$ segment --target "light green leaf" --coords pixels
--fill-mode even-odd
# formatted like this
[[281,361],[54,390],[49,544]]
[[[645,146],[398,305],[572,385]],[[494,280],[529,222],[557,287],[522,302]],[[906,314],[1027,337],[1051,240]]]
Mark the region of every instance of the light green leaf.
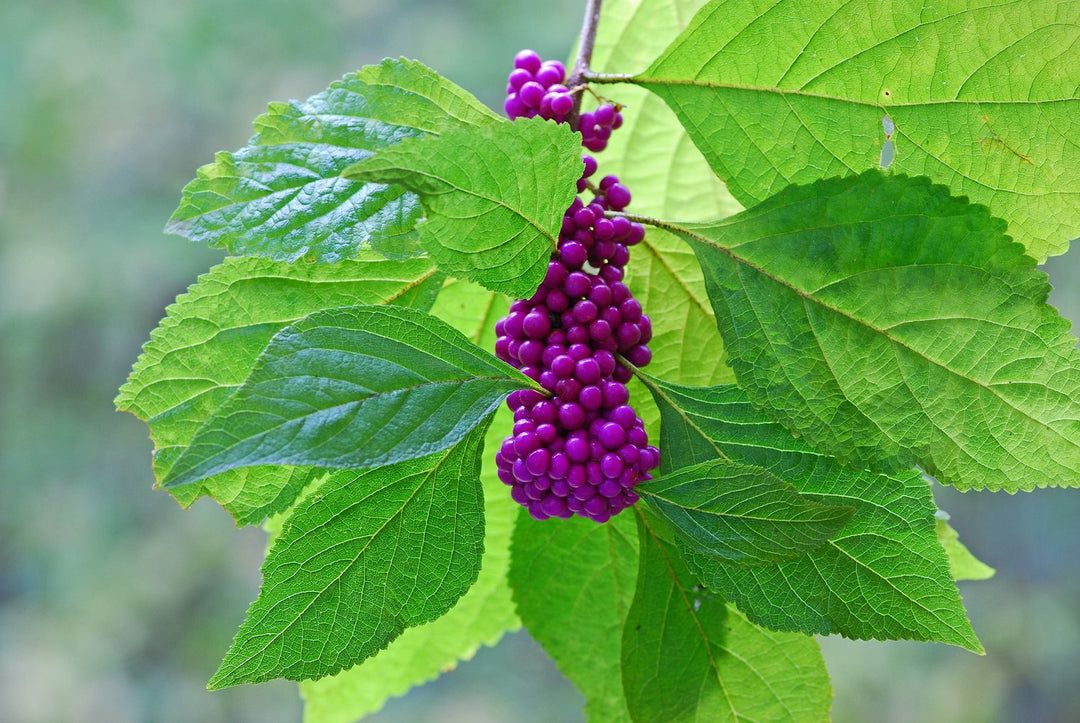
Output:
[[753,402],[830,454],[859,463],[898,469],[917,463],[942,482],[964,489],[1015,490],[1080,485],[1080,356],[1067,322],[1045,303],[1049,287],[1045,276],[1002,231],[1005,223],[926,180],[870,173],[790,188],[750,210],[719,223],[672,226],[697,252],[730,361]]
[[[605,151],[597,156],[600,165],[598,177],[614,173],[634,193],[629,211],[646,215],[687,220],[723,218],[742,209],[717,178],[667,105],[641,87],[622,86],[611,89],[610,99],[625,106],[623,125],[613,134]],[[700,267],[690,250],[675,235],[650,227],[644,241],[631,249],[631,262],[625,267],[626,282],[654,322],[649,371],[662,378],[697,385],[707,385],[734,381],[707,297]],[[646,67],[686,26],[706,0],[607,0],[603,5],[591,67],[600,72],[622,72]],[[659,418],[649,396],[632,381],[631,390],[634,405],[653,440],[658,436]],[[584,104],[594,103],[585,93]],[[608,88],[593,87],[605,93]]]
[[[483,456],[481,479],[485,498],[485,537],[482,567],[475,583],[448,613],[436,620],[407,630],[378,655],[332,677],[301,683],[306,723],[349,723],[380,709],[390,697],[398,696],[472,658],[481,646],[495,645],[505,632],[520,628],[507,579],[510,562],[510,540],[519,507],[507,494],[507,488],[497,477],[493,453]],[[507,298],[466,281],[447,279],[431,311],[483,348],[493,348],[495,321],[507,312]],[[485,450],[497,450],[513,422],[508,408],[501,406],[485,436]]]
[[404,694],[412,687],[428,681],[472,658],[481,646],[495,645],[504,633],[520,627],[506,577],[510,562],[510,542],[518,507],[507,494],[506,486],[496,477],[493,454],[511,425],[511,413],[503,406],[486,434],[481,479],[485,499],[484,512],[485,529],[483,558],[476,582],[445,615],[431,622],[407,629],[383,651],[354,667],[318,681],[303,681],[300,686],[305,703],[305,723],[350,723],[379,710],[389,698]]
[[523,624],[586,698],[585,712],[590,722],[611,723],[631,720],[622,692],[620,635],[634,594],[638,555],[638,541],[632,514],[617,515],[603,525],[577,516],[569,520],[537,522],[522,509],[515,529],[509,579]]
[[411,137],[441,134],[460,127],[487,125],[499,118],[468,93],[417,61],[388,59],[376,66],[368,66],[332,84],[328,89],[303,102],[275,103],[255,121],[256,132],[246,147],[234,153],[220,152],[183,190],[182,200],[165,229],[236,254],[268,256],[278,260],[293,261],[302,258],[331,262],[354,257],[359,249],[369,245],[390,256],[405,256],[417,251],[415,236],[411,232],[422,214],[417,198],[403,188],[343,179],[340,171],[377,151]]
[[765,199],[789,184],[805,184],[822,177],[859,172],[880,166],[882,146],[889,139],[896,152],[890,170],[929,177],[982,204],[1009,222],[1011,234],[1037,259],[1063,252],[1080,227],[1080,164],[1076,153],[1080,130],[1080,14],[1075,5],[1054,0],[1002,3],[991,0],[899,3],[884,12],[876,0],[715,0],[703,8],[683,34],[635,80],[667,101],[716,172],[746,206]]
[[750,623],[720,596],[698,585],[674,547],[660,538],[652,523],[639,513],[640,561],[636,593],[623,632],[623,678],[627,704],[634,721],[677,723],[683,721],[828,721],[833,691],[817,643],[806,635],[767,631]]
[[345,178],[396,184],[418,193],[428,218],[418,228],[422,245],[445,272],[470,279],[494,290],[519,298],[529,298],[543,280],[549,258],[556,245],[563,215],[576,193],[575,185],[583,170],[580,154],[580,137],[565,125],[536,119],[456,130],[437,138],[413,139],[383,150],[366,160],[345,170]]
[[709,562],[739,565],[768,564],[796,556],[821,546],[851,519],[854,508],[821,504],[801,495],[795,488],[763,468],[719,458],[685,467],[638,485],[635,489],[656,513],[671,526],[679,542]]
[[[278,330],[319,309],[357,304],[403,304],[429,308],[443,279],[429,259],[390,261],[370,257],[336,264],[290,264],[255,258],[229,258],[203,276],[171,305],[141,354],[115,402],[119,409],[130,412],[148,423],[155,446],[154,471],[160,481],[191,440],[200,424],[239,388],[268,342]],[[206,494],[218,501],[241,524],[252,524],[289,506],[312,475],[311,470],[260,467],[226,471],[197,484],[168,490],[185,508]]]
[[[712,171],[674,114],[661,99],[642,88],[623,86],[611,89],[610,100],[625,105],[624,123],[612,136],[605,151],[597,156],[600,166],[600,176],[613,172],[633,193],[632,208],[635,212],[665,218],[700,220],[724,217],[743,209]],[[607,0],[603,5],[591,66],[595,72],[625,72],[644,68],[664,50],[688,24],[707,0]],[[591,95],[584,94],[583,103],[596,105]],[[633,273],[637,259],[626,270]],[[607,88],[593,87],[605,93]]]
[[839,634],[853,638],[934,640],[981,651],[950,573],[948,560],[935,534],[934,506],[929,486],[915,470],[889,476],[846,467],[793,436],[751,405],[744,392],[732,384],[699,389],[646,378],[664,417],[660,445],[662,471],[718,458],[765,468],[795,486],[802,495],[825,504],[855,507],[851,521],[824,545],[798,557],[756,568],[727,565],[686,551],[687,560],[709,588],[723,593],[756,623],[775,629],[821,634]]
[[453,445],[489,415],[512,390],[539,387],[519,372],[479,348],[445,322],[417,310],[402,307],[354,306],[317,312],[277,333],[242,387],[208,418],[162,482],[164,487],[188,484],[228,469],[264,465],[302,465],[341,469],[362,469],[425,456]]
[[939,510],[936,517],[936,533],[939,541],[947,553],[951,570],[955,580],[985,580],[995,576],[995,569],[977,559],[959,539],[957,531],[948,524],[948,514]]
[[207,686],[213,689],[283,677],[295,680],[318,678],[337,673],[377,653],[408,627],[428,622],[444,615],[476,580],[484,544],[483,498],[478,479],[486,424],[482,424],[452,447],[437,454],[361,472],[337,471],[297,507],[272,545],[263,567],[263,585],[222,664]]

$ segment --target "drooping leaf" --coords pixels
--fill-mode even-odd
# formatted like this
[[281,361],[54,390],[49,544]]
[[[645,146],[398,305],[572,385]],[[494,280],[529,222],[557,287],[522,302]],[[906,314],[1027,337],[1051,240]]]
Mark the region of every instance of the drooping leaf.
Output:
[[[276,331],[319,309],[357,304],[404,304],[427,310],[443,280],[429,259],[390,261],[369,257],[335,264],[290,264],[255,258],[229,258],[206,274],[173,304],[145,347],[115,402],[119,409],[131,412],[148,423],[155,446],[154,471],[159,482],[192,439],[199,425],[239,387]],[[206,494],[215,499],[241,524],[254,524],[268,515],[286,509],[312,477],[309,469],[260,467],[226,471],[197,484],[168,490],[185,508]]]
[[[507,578],[510,561],[511,536],[519,507],[508,495],[506,486],[497,478],[493,454],[513,424],[508,408],[501,406],[486,434],[481,477],[485,500],[485,529],[483,561],[476,582],[451,610],[437,620],[407,630],[378,655],[336,675],[299,684],[305,702],[304,723],[349,723],[379,710],[389,698],[401,695],[472,658],[481,646],[495,645],[504,633],[520,627]],[[494,348],[494,322],[508,311],[505,297],[463,280],[447,279],[431,311],[484,349]]]
[[565,125],[535,119],[459,129],[438,137],[416,138],[383,150],[368,159],[345,170],[348,179],[397,184],[419,194],[427,218],[418,228],[421,244],[445,272],[481,283],[488,288],[519,298],[529,298],[545,276],[548,258],[556,245],[563,215],[575,196],[575,183],[581,175],[580,138]]
[[853,507],[856,511],[847,525],[822,546],[800,556],[768,565],[749,567],[728,565],[684,549],[687,560],[708,587],[724,594],[754,622],[773,629],[871,639],[911,639],[941,641],[981,652],[981,647],[969,623],[949,569],[949,562],[935,534],[934,507],[930,487],[915,470],[889,476],[845,467],[789,433],[752,406],[745,393],[733,384],[697,389],[645,377],[662,412],[661,471],[718,458],[763,467],[796,487],[802,495],[825,504]]
[[389,698],[400,695],[472,658],[481,646],[493,646],[505,632],[520,628],[507,580],[507,573],[510,563],[510,541],[518,506],[510,499],[505,486],[496,476],[493,455],[510,425],[511,415],[504,406],[496,416],[486,435],[481,477],[484,496],[484,548],[480,571],[474,584],[445,615],[431,622],[407,629],[384,650],[354,667],[318,681],[304,681],[299,685],[305,702],[304,723],[350,723],[379,710]]
[[613,723],[630,720],[623,693],[621,673],[621,633],[634,593],[638,562],[637,534],[631,514],[617,515],[603,525],[578,517],[568,520],[537,522],[522,510],[514,532],[509,580],[523,624],[586,698],[585,712],[590,721]]
[[976,558],[960,540],[957,532],[948,522],[949,516],[943,511],[939,510],[936,516],[936,533],[939,541],[947,553],[951,570],[955,580],[985,580],[995,576],[995,569]]
[[762,201],[789,184],[804,184],[823,177],[878,168],[886,141],[894,148],[893,171],[927,176],[987,206],[1010,224],[1010,232],[1037,259],[1063,252],[1080,227],[1080,162],[1075,151],[1080,129],[1080,10],[1057,0],[1004,3],[987,0],[958,3],[911,2],[890,6],[885,13],[875,0],[760,0],[715,0],[702,9],[679,38],[636,81],[669,103],[719,176],[745,206]]
[[263,563],[263,585],[220,668],[208,684],[213,689],[283,677],[295,680],[319,678],[339,672],[377,653],[408,627],[426,623],[446,613],[478,577],[484,544],[483,496],[478,479],[486,422],[441,453],[360,472],[337,471],[291,514]]
[[331,262],[354,257],[359,249],[370,245],[390,256],[408,256],[417,250],[413,228],[423,214],[416,197],[401,187],[343,179],[340,174],[345,168],[407,138],[441,134],[461,127],[487,125],[499,118],[468,93],[415,60],[388,59],[377,65],[363,67],[303,102],[275,103],[255,121],[256,133],[245,147],[234,153],[220,152],[184,189],[181,203],[168,223],[167,230],[236,254],[267,256],[279,260],[293,261],[302,258]]
[[428,455],[454,444],[490,414],[509,393],[517,389],[541,389],[521,373],[475,346],[462,334],[435,317],[410,308],[366,305],[318,311],[275,335],[242,387],[208,418],[162,482],[165,487],[188,484],[228,469],[264,465],[301,465],[340,469],[362,469]]
[[753,625],[716,593],[698,585],[673,546],[661,538],[646,517],[639,515],[640,563],[635,596],[624,628],[622,663],[626,702],[634,721],[642,721],[828,721],[833,691],[816,641],[806,635],[768,631]]
[[733,565],[767,564],[794,557],[820,546],[847,524],[854,511],[852,507],[825,505],[803,496],[793,487],[763,468],[722,459],[716,459],[680,468],[634,487],[656,514],[670,525],[680,542],[702,557]]
[[730,361],[750,399],[827,453],[859,463],[900,469],[917,463],[940,481],[963,489],[1016,490],[1080,484],[1080,354],[1067,322],[1045,303],[1049,288],[1045,275],[1003,232],[1004,223],[926,180],[870,173],[790,188],[742,214],[714,224],[686,224],[675,229],[697,252]]

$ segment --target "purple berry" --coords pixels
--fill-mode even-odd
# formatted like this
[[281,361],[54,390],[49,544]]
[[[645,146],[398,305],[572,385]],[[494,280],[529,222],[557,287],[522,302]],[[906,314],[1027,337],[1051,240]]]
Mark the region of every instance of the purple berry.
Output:
[[542,65],[541,59],[535,51],[527,49],[517,53],[514,59],[514,68],[527,70],[529,73],[534,74],[538,72]]

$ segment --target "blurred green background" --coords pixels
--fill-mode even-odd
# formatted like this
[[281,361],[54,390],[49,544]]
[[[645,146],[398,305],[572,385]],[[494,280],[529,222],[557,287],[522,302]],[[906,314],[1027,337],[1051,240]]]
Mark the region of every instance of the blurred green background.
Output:
[[[533,47],[546,57],[566,57],[580,21],[581,0],[418,2],[240,0],[233,2],[142,0],[54,0],[39,3],[0,0],[0,615],[0,722],[9,723],[68,721],[296,721],[302,713],[294,685],[281,682],[208,694],[204,689],[256,589],[265,536],[258,529],[237,530],[225,513],[206,501],[183,513],[166,494],[151,491],[150,446],[144,424],[113,411],[112,398],[166,305],[222,254],[161,233],[184,184],[215,151],[240,147],[267,101],[307,97],[347,71],[393,54],[419,58],[498,108],[511,57],[521,47]],[[961,584],[974,623],[989,653],[984,659],[936,644],[823,642],[835,685],[837,721],[1053,721],[1073,719],[1080,708],[1080,492],[1047,491],[1014,497],[939,491],[939,501],[970,548],[999,571],[991,582]],[[383,721],[581,721],[582,699],[525,633],[516,633],[453,673],[388,705],[375,719]],[[1049,264],[1057,303],[1069,317],[1080,320],[1080,250]]]

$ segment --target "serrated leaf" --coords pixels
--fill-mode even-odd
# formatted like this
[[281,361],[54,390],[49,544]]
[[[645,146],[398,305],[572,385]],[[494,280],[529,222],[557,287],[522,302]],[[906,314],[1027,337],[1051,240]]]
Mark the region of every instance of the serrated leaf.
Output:
[[[304,681],[300,685],[305,704],[304,723],[350,723],[379,710],[389,698],[404,694],[412,687],[426,682],[472,658],[481,646],[493,646],[505,632],[515,630],[520,626],[506,577],[510,562],[510,542],[518,507],[510,498],[503,483],[496,477],[493,454],[483,456],[481,479],[485,499],[484,510],[485,533],[482,563],[476,581],[446,614],[434,621],[406,630],[374,657],[336,675],[316,681]],[[511,415],[504,406],[495,418],[485,437],[485,450],[496,450],[510,424]]]
[[636,592],[623,632],[623,678],[627,704],[634,721],[805,721],[828,721],[833,691],[817,643],[808,636],[762,630],[747,621],[719,595],[698,585],[673,546],[661,539],[646,518],[639,514],[640,562]]
[[222,664],[207,686],[213,689],[283,677],[295,680],[319,678],[339,672],[375,654],[408,627],[428,622],[444,615],[476,580],[484,544],[483,498],[478,479],[486,424],[482,424],[452,447],[437,454],[361,472],[337,471],[294,511],[270,549],[263,567],[263,585]]
[[[299,684],[305,702],[304,723],[349,723],[379,710],[389,698],[406,693],[410,688],[426,682],[472,658],[481,646],[495,645],[504,633],[520,628],[507,577],[510,561],[510,541],[519,506],[510,498],[505,485],[497,478],[493,454],[484,454],[480,479],[484,490],[485,538],[481,568],[475,583],[448,613],[430,623],[407,629],[383,651],[360,664],[331,677]],[[431,313],[442,318],[484,349],[493,347],[495,321],[507,311],[508,301],[503,297],[466,281],[450,279],[445,282]],[[485,436],[485,450],[496,450],[513,422],[508,408],[501,406]]]
[[638,540],[631,514],[619,515],[603,525],[578,517],[553,523],[535,521],[522,509],[516,526],[511,551],[510,584],[523,624],[586,698],[585,712],[589,720],[605,723],[630,720],[622,688],[620,635],[633,596],[637,572]]
[[854,511],[852,507],[824,505],[803,496],[793,487],[763,468],[720,459],[716,459],[684,467],[638,485],[636,489],[653,511],[673,529],[680,543],[711,563],[750,565],[773,563],[799,555],[819,547],[846,525]]
[[661,471],[719,458],[766,468],[796,487],[803,496],[824,503],[855,508],[851,521],[821,547],[793,559],[758,567],[738,567],[699,558],[687,549],[687,560],[709,587],[723,593],[754,622],[773,629],[837,635],[862,639],[912,639],[942,641],[980,652],[981,647],[969,623],[949,569],[949,562],[935,534],[935,511],[930,488],[919,473],[911,471],[890,476],[844,466],[789,433],[752,406],[745,393],[733,384],[697,389],[645,377],[662,412]]
[[805,184],[822,177],[859,172],[880,166],[882,147],[888,140],[896,151],[891,170],[927,176],[984,205],[1009,222],[1011,232],[1037,260],[1064,251],[1080,225],[1080,166],[1074,150],[1080,131],[1080,14],[1075,5],[1048,0],[1004,4],[987,0],[957,4],[916,2],[894,5],[884,14],[875,0],[770,0],[757,2],[715,0],[703,8],[683,34],[636,79],[670,104],[715,171],[743,204],[753,205],[792,183]]
[[458,442],[466,433],[487,417],[512,390],[539,387],[519,372],[473,344],[459,332],[433,316],[409,308],[365,305],[318,311],[280,331],[269,344],[243,386],[208,418],[162,482],[167,487],[191,483],[228,469],[264,465],[292,465],[360,469],[426,456]]
[[995,569],[976,558],[960,540],[957,531],[947,522],[948,516],[939,510],[936,519],[935,529],[938,540],[948,555],[949,563],[954,579],[958,581],[969,580],[985,580],[995,576]]
[[[155,445],[154,470],[159,482],[191,441],[198,426],[241,386],[262,350],[278,330],[319,309],[363,303],[413,305],[422,309],[429,308],[443,279],[429,259],[390,261],[370,257],[336,264],[290,264],[255,258],[230,258],[209,271],[171,305],[140,356],[115,401],[117,407],[147,421]],[[314,473],[307,469],[258,467],[223,472],[198,484],[168,490],[185,508],[206,494],[217,501],[241,524],[252,524],[289,506]]]
[[548,260],[557,243],[563,215],[575,196],[577,179],[581,176],[580,137],[564,125],[536,119],[455,130],[440,137],[413,139],[383,150],[344,172],[345,178],[397,184],[419,194],[427,219],[418,228],[422,245],[445,272],[470,279],[492,289],[520,299],[531,296],[544,278]]
[[494,123],[499,118],[468,93],[415,60],[389,59],[351,74],[303,102],[275,103],[255,121],[256,132],[246,147],[234,153],[220,152],[183,190],[182,200],[165,230],[238,254],[266,256],[290,262],[302,258],[331,262],[354,257],[363,246],[372,246],[389,256],[408,256],[417,250],[413,228],[423,214],[415,196],[400,187],[342,179],[341,171],[375,152],[411,137],[438,135],[456,128]]
[[1049,288],[1046,277],[1003,232],[1004,223],[927,180],[870,173],[792,187],[740,215],[716,223],[669,226],[691,244],[699,258],[731,364],[751,399],[827,453],[859,463],[900,469],[917,463],[940,481],[963,489],[1030,490],[1038,486],[1080,486],[1080,355],[1067,322],[1045,303]]

